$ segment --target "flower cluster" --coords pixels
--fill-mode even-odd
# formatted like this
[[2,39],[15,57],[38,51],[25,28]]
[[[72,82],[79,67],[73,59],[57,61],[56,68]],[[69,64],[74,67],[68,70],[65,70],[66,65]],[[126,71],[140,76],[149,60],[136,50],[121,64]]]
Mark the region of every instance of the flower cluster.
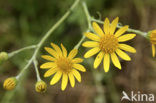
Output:
[[[128,25],[122,27],[117,30],[116,29],[118,25],[119,18],[117,16],[110,24],[110,22],[108,18],[106,18],[103,24],[103,29],[95,22],[92,23],[93,30],[90,30],[93,32],[88,32],[84,33],[85,37],[86,37],[90,40],[83,42],[82,46],[90,49],[84,54],[84,58],[89,58],[95,55],[96,55],[93,65],[93,66],[96,70],[102,62],[103,62],[103,67],[105,72],[108,72],[110,68],[110,63],[112,62],[113,63],[115,67],[119,68],[121,70],[120,58],[124,60],[129,61],[131,60],[131,57],[125,52],[136,53],[136,49],[131,46],[124,43],[132,39],[137,35],[133,33],[126,33],[129,27]],[[61,80],[61,90],[64,91],[68,84],[68,80],[70,83],[71,87],[75,87],[76,80],[81,83],[81,76],[80,72],[86,72],[86,71],[85,67],[81,64],[83,61],[83,59],[75,56],[78,54],[78,49],[72,49],[68,54],[67,49],[66,49],[62,43],[59,48],[59,46],[53,43],[51,43],[51,47],[47,47],[43,48],[50,54],[40,56],[44,59],[48,61],[44,63],[39,67],[42,69],[47,70],[44,75],[44,77],[51,77],[50,85],[53,85],[57,83]],[[42,93],[46,92],[47,88],[47,84],[43,81],[40,79],[37,66],[38,62],[33,57],[35,68],[37,72],[37,80],[35,87],[36,92]],[[16,77],[12,77],[5,80],[3,85],[4,89],[8,90],[12,90],[16,87],[18,80],[18,76]],[[155,51],[156,37],[156,30],[152,30],[154,31],[149,32],[149,38],[152,45],[152,52],[154,58],[156,53]],[[0,63],[1,63],[8,59],[8,54],[5,52],[1,52],[0,55]],[[81,44],[81,40],[80,42],[77,44]],[[34,46],[30,47],[31,48]]]
[[[121,28],[117,31],[115,32],[116,27],[118,23],[119,18],[117,17],[111,24],[107,17],[104,22],[104,24],[103,31],[96,22],[93,22],[93,28],[95,33],[88,32],[84,34],[85,36],[91,40],[92,41],[86,41],[82,44],[84,47],[91,48],[88,52],[87,51],[83,57],[88,58],[98,53],[97,57],[95,59],[94,64],[94,68],[97,68],[100,64],[103,59],[103,63],[105,72],[109,72],[110,63],[111,59],[113,63],[117,68],[121,69],[121,65],[117,55],[123,59],[130,62],[131,58],[123,51],[127,51],[132,53],[136,53],[136,50],[132,47],[128,45],[123,43],[124,42],[132,39],[137,35],[135,34],[128,34],[122,35],[127,31],[128,27],[129,26],[125,26]],[[42,59],[43,58],[49,61],[45,63],[40,66],[41,69],[48,69],[48,70],[44,75],[44,77],[48,77],[52,75],[54,75],[51,80],[50,83],[52,85],[56,84],[61,78],[62,76],[62,80],[61,89],[65,90],[66,87],[68,82],[68,78],[69,78],[71,86],[74,87],[75,83],[75,77],[80,83],[81,79],[81,74],[77,71],[85,72],[86,70],[83,66],[79,64],[84,60],[80,58],[74,58],[77,54],[78,50],[74,49],[70,52],[68,56],[67,55],[67,51],[65,47],[61,44],[61,48],[59,48],[56,44],[52,43],[51,42],[51,46],[54,48],[45,47],[45,50],[51,55],[42,55]]]

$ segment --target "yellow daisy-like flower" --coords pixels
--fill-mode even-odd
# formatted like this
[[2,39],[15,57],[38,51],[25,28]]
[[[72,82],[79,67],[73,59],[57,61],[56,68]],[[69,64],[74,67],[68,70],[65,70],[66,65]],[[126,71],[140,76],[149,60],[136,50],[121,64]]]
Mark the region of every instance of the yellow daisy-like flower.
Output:
[[123,59],[127,61],[129,61],[132,59],[123,51],[127,51],[132,53],[136,53],[136,50],[132,47],[123,43],[121,43],[132,39],[137,35],[135,34],[129,34],[121,35],[126,32],[128,28],[128,26],[125,26],[121,28],[117,31],[115,32],[116,27],[118,23],[119,18],[118,17],[114,19],[110,25],[110,22],[107,17],[104,22],[103,31],[96,22],[93,22],[92,26],[96,34],[89,32],[85,33],[84,35],[88,38],[92,40],[93,41],[87,41],[82,44],[84,47],[91,48],[88,52],[85,53],[84,57],[87,58],[88,58],[98,53],[97,57],[95,59],[94,64],[94,68],[97,68],[102,61],[103,59],[103,64],[105,72],[107,72],[109,71],[110,63],[111,59],[113,63],[117,68],[121,69],[121,65],[119,60],[117,56],[117,55]]
[[79,81],[77,82],[81,82],[81,76],[79,72],[79,71],[84,72],[87,70],[80,64],[79,63],[83,62],[83,59],[79,58],[75,58],[76,54],[77,56],[78,51],[77,49],[73,49],[69,54],[70,55],[67,55],[67,51],[65,47],[61,44],[61,48],[55,44],[53,43],[51,43],[51,45],[53,48],[54,49],[47,47],[45,47],[45,50],[52,56],[46,55],[42,55],[42,59],[43,58],[49,61],[50,62],[45,63],[40,66],[41,69],[49,69],[44,75],[44,77],[48,77],[54,74],[55,74],[52,78],[50,82],[51,85],[53,85],[57,83],[61,78],[62,76],[62,81],[61,88],[62,90],[66,90],[65,89],[68,83],[68,77],[70,82],[70,83],[73,88],[75,85],[75,78]]
[[155,49],[156,41],[156,30],[154,30],[150,32],[150,41],[152,45],[152,56],[155,57],[156,52],[155,51],[156,47]]

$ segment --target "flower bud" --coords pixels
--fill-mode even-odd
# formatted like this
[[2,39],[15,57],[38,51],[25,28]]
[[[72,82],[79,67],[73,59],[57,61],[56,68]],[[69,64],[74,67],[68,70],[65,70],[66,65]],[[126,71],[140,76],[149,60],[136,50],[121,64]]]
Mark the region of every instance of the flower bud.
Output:
[[47,84],[43,81],[38,81],[35,86],[36,93],[37,92],[42,93],[46,92],[47,88]]
[[16,87],[17,83],[17,79],[15,77],[11,77],[9,78],[8,78],[4,81],[3,86],[4,89],[8,90],[12,90]]
[[0,64],[7,60],[8,58],[8,53],[6,52],[0,52]]
[[150,39],[150,41],[152,44],[156,44],[156,30],[153,30],[149,32],[148,33]]
[[155,48],[156,44],[156,30],[151,30],[153,31],[149,31],[147,37],[147,39],[148,37],[152,45],[152,56],[155,57],[156,53],[156,46]]

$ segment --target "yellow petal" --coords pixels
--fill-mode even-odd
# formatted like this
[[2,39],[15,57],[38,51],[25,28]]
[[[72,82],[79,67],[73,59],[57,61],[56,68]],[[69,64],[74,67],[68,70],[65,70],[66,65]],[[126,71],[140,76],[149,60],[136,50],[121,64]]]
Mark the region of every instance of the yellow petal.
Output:
[[123,27],[118,30],[115,34],[116,37],[118,37],[127,31],[129,26],[127,25]]
[[96,48],[93,48],[86,52],[84,56],[86,58],[88,58],[94,55],[100,51],[99,47],[94,47]]
[[79,64],[73,64],[73,66],[72,67],[80,71],[85,72],[87,70],[84,68],[85,67]]
[[78,51],[77,49],[74,49],[69,53],[68,58],[72,59],[73,58],[77,55]]
[[92,33],[88,32],[83,34],[85,35],[85,36],[90,39],[95,41],[99,41],[100,40],[99,36],[96,35]]
[[137,53],[136,52],[135,48],[132,47],[128,45],[124,44],[119,44],[119,48],[126,51],[133,53]]
[[62,79],[62,81],[61,88],[63,92],[67,86],[68,80],[68,75],[64,73]]
[[152,56],[155,57],[155,46],[156,45],[152,44]]
[[39,67],[42,69],[46,69],[54,67],[56,67],[56,63],[52,62],[48,62],[43,64]]
[[68,74],[71,86],[72,87],[76,86],[75,85],[75,79],[73,74],[71,73]]
[[109,54],[105,54],[104,57],[103,63],[104,67],[104,71],[107,72],[109,71],[110,63],[110,55]]
[[79,72],[77,70],[73,69],[72,72],[74,76],[78,81],[79,82],[81,82],[81,76]]
[[50,61],[54,61],[57,60],[53,57],[46,55],[42,55],[41,57],[46,60]]
[[49,70],[45,72],[44,77],[48,77],[52,75],[57,72],[58,69],[56,68],[53,68],[49,69]]
[[87,41],[83,43],[82,46],[87,47],[96,47],[100,44],[97,42],[91,41]]
[[62,52],[58,45],[57,45],[53,43],[51,43],[51,45],[56,51],[60,56],[62,56]]
[[57,58],[58,56],[58,55],[55,50],[52,49],[48,47],[45,47],[45,50],[54,57]]
[[126,34],[124,35],[119,37],[118,40],[120,42],[124,42],[132,39],[137,35],[135,34]]
[[60,79],[62,75],[62,72],[60,71],[58,71],[54,76],[50,82],[50,85],[53,85],[57,83]]
[[156,44],[156,38],[152,38],[152,36],[150,39],[151,43]]
[[115,53],[112,53],[111,56],[112,61],[115,66],[120,69],[121,69],[121,65],[119,60]]
[[95,32],[96,33],[100,36],[104,36],[104,34],[102,30],[96,22],[95,23],[94,21],[92,25]]
[[123,59],[127,61],[130,61],[131,59],[126,53],[119,49],[117,49],[116,52],[118,55],[119,56]]
[[72,63],[79,63],[83,62],[83,59],[79,58],[74,58],[73,60],[72,58]]
[[114,34],[115,30],[119,20],[119,17],[116,17],[112,22],[110,28],[110,34]]
[[62,43],[61,45],[64,57],[67,57],[67,51],[65,47],[64,47]]
[[96,56],[94,63],[94,68],[96,69],[100,64],[103,58],[104,54],[102,51]]
[[110,33],[110,22],[108,18],[106,18],[104,22],[104,28],[103,26],[104,30],[104,31],[106,35]]

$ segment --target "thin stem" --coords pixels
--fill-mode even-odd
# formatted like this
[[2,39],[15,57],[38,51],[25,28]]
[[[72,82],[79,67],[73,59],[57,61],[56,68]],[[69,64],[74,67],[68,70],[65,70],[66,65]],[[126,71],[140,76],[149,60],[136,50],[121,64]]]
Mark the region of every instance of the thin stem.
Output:
[[21,52],[29,49],[33,49],[36,48],[36,45],[30,45],[32,46],[28,46],[20,49],[12,52],[7,55],[9,55],[9,59],[10,58],[17,54]]
[[84,40],[85,39],[85,35],[84,34],[81,38],[81,39],[74,48],[77,49],[78,49]]
[[105,78],[106,83],[107,85],[108,91],[112,92],[110,94],[110,96],[112,103],[120,103],[120,99],[118,98],[120,98],[118,92],[116,88],[116,86],[113,81],[112,73],[109,73],[108,75],[104,77],[104,75],[103,78]]
[[35,70],[36,71],[37,81],[41,81],[40,75],[37,65],[38,67],[38,62],[35,58],[33,61]]
[[[146,38],[147,38],[147,32],[142,32],[142,31],[129,28],[127,31],[128,32],[133,32],[142,36]],[[118,26],[120,28],[123,26]]]
[[[104,88],[102,84],[103,74],[102,72],[98,72],[93,69],[91,69],[95,84],[97,92],[97,94],[95,98],[95,103],[100,103],[98,102],[102,103],[106,103],[106,100]],[[92,61],[94,61],[93,59]]]
[[[87,33],[88,32],[91,30],[93,30],[91,24],[90,20],[91,18],[91,17],[88,11],[87,6],[85,2],[82,2],[83,9],[85,13],[87,19],[88,27]],[[85,35],[83,35],[80,40],[74,48],[77,49],[79,48],[82,43],[85,39]]]
[[[100,77],[100,73],[98,73],[93,70],[92,69],[93,76],[95,83],[98,94],[97,95],[95,98],[95,103],[101,102],[102,103],[106,103],[105,96],[103,89],[103,87],[101,83],[102,77],[101,75]],[[91,24],[91,17],[87,8],[87,6],[85,2],[82,3],[82,4],[84,12],[86,15],[86,16],[88,23],[88,28],[89,30],[87,31],[93,31]],[[93,62],[93,59],[92,60]]]
[[85,2],[82,2],[83,9],[85,13],[87,20],[89,30],[92,30],[91,21],[91,17],[89,11],[88,12],[87,6]]
[[71,7],[62,17],[52,28],[48,31],[39,43],[38,45],[38,49],[36,50],[37,54],[39,50],[42,45],[45,41],[56,28],[66,19],[76,6],[79,2],[81,0],[75,0],[75,1]]
[[[142,32],[142,31],[129,28],[127,31],[128,32],[132,32],[140,35],[146,38],[147,38],[147,32]],[[94,21],[101,24],[105,24],[104,23],[103,21],[92,18],[91,17],[90,21]],[[121,28],[123,26],[117,25],[117,28]]]
[[16,79],[19,79],[25,71],[31,64],[33,60],[33,58],[31,58],[26,65],[22,70],[16,77]]
[[80,0],[75,0],[75,1],[72,5],[70,9],[55,23],[57,24],[54,24],[44,36],[41,40],[37,45],[36,50],[35,50],[33,55],[31,59],[30,59],[28,63],[19,74],[16,78],[19,78],[23,73],[27,68],[28,70],[29,65],[30,66],[34,59],[36,59],[37,54],[38,54],[41,47],[47,38],[53,33],[56,28],[59,28],[57,27],[61,25],[59,24],[63,24],[62,23],[70,14],[73,10],[78,4]]

